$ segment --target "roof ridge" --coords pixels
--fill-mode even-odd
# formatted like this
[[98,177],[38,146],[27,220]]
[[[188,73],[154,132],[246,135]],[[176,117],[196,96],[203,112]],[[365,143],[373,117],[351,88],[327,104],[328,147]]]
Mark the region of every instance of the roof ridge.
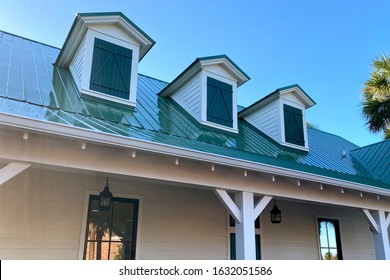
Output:
[[386,139],[388,140],[385,140],[374,143],[364,146],[351,150],[351,152],[355,151],[360,150],[374,146],[386,143],[390,143],[390,139]]

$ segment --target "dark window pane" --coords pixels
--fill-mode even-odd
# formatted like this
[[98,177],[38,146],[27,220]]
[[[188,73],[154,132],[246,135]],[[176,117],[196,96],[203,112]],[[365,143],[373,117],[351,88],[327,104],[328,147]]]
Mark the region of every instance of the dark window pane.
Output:
[[135,259],[135,250],[137,223],[138,211],[138,200],[118,198],[113,198],[114,202],[112,208],[108,211],[100,211],[97,206],[98,196],[91,196],[89,205],[85,251],[85,259]]
[[[232,260],[236,260],[236,244],[235,233],[230,233],[230,259]],[[255,244],[256,260],[261,260],[261,249],[260,236],[261,235],[257,234],[255,236]]]
[[[254,221],[254,225],[256,229],[259,229],[260,227],[260,216],[258,216],[258,218]],[[229,216],[229,221],[230,227],[235,227],[235,222],[234,218],[230,215]]]

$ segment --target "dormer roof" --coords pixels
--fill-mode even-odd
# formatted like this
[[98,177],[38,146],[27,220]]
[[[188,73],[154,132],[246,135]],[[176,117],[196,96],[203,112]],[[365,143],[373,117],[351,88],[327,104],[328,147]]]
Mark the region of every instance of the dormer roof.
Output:
[[[3,127],[11,127],[66,137],[108,145],[138,149],[146,151],[211,162],[224,165],[279,174],[307,174],[327,179],[332,178],[345,182],[388,193],[390,186],[388,173],[375,166],[375,159],[386,159],[389,143],[378,144],[374,150],[362,149],[341,137],[315,129],[307,128],[311,150],[307,153],[280,145],[243,119],[238,120],[239,133],[225,133],[200,124],[170,98],[163,98],[158,95],[168,84],[160,80],[142,75],[138,75],[139,93],[137,97],[139,106],[135,109],[93,99],[82,98],[74,85],[69,69],[56,67],[53,63],[58,56],[59,50],[47,45],[0,31],[0,54],[7,59],[0,60],[0,67],[8,74],[7,79],[0,79],[0,113]],[[33,62],[20,58],[30,55]],[[9,61],[21,61],[11,65]],[[356,159],[361,161],[357,169]]]
[[222,67],[233,79],[237,81],[237,87],[239,87],[251,78],[243,71],[226,55],[218,55],[214,56],[202,57],[198,58],[167,86],[164,90],[159,93],[160,96],[168,96],[175,92],[179,88],[187,81],[203,69],[208,66],[213,66],[217,65]]
[[224,55],[219,56],[213,56],[198,58],[164,89],[159,95],[163,97],[169,96],[173,99],[199,122],[204,125],[231,132],[238,133],[237,108],[237,88],[244,83],[249,80],[249,76],[244,73],[228,56]]
[[316,104],[312,98],[298,85],[294,84],[286,87],[280,88],[256,102],[247,108],[240,111],[238,117],[244,119],[280,144],[286,146],[305,151],[309,151],[309,144],[306,123],[306,115],[305,111]]
[[56,65],[62,67],[67,67],[71,62],[88,29],[92,29],[97,26],[102,24],[109,25],[114,25],[120,29],[124,34],[132,38],[139,46],[139,61],[142,59],[155,43],[155,41],[151,38],[121,12],[102,12],[100,13],[78,13],[74,21],[61,50],[55,62]]
[[238,117],[243,118],[249,114],[282,97],[287,94],[293,94],[302,105],[307,109],[317,104],[298,84],[291,85],[276,89],[275,91],[271,93],[244,109],[239,112]]

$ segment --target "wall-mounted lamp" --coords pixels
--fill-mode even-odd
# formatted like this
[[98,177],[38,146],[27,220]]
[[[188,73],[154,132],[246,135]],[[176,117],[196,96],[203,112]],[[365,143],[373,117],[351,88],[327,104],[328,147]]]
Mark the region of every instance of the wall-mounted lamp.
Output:
[[106,211],[110,209],[112,204],[112,194],[109,190],[108,177],[107,178],[106,184],[104,188],[104,189],[99,195],[99,201],[98,205],[100,210],[102,211]]
[[274,201],[274,206],[272,210],[270,212],[271,223],[281,223],[281,212],[276,205],[275,199]]

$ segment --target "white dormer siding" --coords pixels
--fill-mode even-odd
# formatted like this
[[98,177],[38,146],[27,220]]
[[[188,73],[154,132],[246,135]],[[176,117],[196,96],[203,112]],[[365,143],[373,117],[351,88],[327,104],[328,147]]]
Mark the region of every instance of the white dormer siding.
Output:
[[201,104],[202,100],[201,96],[202,88],[202,74],[198,73],[192,78],[184,85],[175,92],[171,97],[173,99],[179,104],[191,115],[199,122],[202,122],[202,108]]
[[223,130],[236,133],[238,132],[237,110],[237,88],[249,79],[227,56],[215,56],[211,57],[199,58],[193,63],[169,85],[160,93],[160,96],[169,96],[174,100],[190,114],[201,124]]
[[136,105],[137,80],[138,72],[138,63],[155,42],[121,13],[94,13],[92,14],[78,14],[70,32],[56,61],[57,66],[65,68],[69,68],[76,85],[81,95],[103,99],[118,103],[134,106]]
[[279,143],[281,138],[282,139],[280,126],[281,122],[281,115],[280,111],[279,100],[275,100],[261,108],[245,116],[245,120],[246,120],[254,126],[256,127],[268,136]]
[[239,113],[239,117],[243,118],[261,131],[280,144],[286,146],[305,151],[309,151],[309,144],[306,123],[306,109],[316,104],[298,85],[292,85],[275,91],[249,107],[243,110]]

